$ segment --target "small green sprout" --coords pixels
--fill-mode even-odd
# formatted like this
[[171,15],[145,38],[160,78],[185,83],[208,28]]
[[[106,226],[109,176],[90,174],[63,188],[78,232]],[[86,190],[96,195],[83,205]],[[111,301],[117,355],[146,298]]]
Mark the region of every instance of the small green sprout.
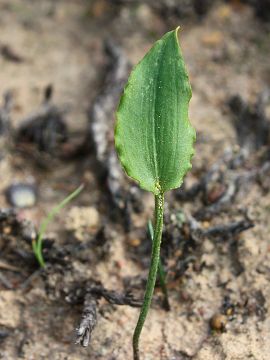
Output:
[[78,188],[69,195],[61,202],[54,207],[42,221],[39,229],[38,234],[37,240],[33,240],[32,244],[32,248],[36,258],[39,264],[42,269],[45,265],[45,263],[42,252],[42,248],[43,238],[49,224],[60,211],[82,191],[84,187],[84,185],[80,185]]
[[191,167],[191,161],[194,151],[193,146],[195,139],[195,131],[188,120],[188,106],[192,94],[188,76],[178,41],[178,29],[167,33],[158,41],[154,45],[145,56],[132,71],[120,101],[116,116],[117,120],[115,131],[115,145],[121,163],[128,176],[137,181],[141,188],[153,193],[155,198],[154,225],[151,260],[144,299],[139,318],[133,336],[133,354],[134,360],[139,360],[139,338],[152,300],[160,259],[160,248],[163,228],[164,196],[165,192],[180,187],[186,174]]

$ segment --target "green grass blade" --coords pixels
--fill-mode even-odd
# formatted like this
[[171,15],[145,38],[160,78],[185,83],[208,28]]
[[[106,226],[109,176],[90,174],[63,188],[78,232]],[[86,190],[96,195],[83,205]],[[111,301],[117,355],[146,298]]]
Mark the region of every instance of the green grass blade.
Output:
[[78,188],[69,195],[61,202],[54,207],[48,214],[44,219],[41,224],[39,229],[38,234],[37,240],[34,240],[32,244],[33,250],[33,251],[40,266],[43,267],[45,266],[45,262],[42,253],[42,246],[43,238],[48,226],[50,223],[54,218],[61,210],[63,208],[71,201],[77,196],[78,196],[83,189],[85,185],[80,185]]

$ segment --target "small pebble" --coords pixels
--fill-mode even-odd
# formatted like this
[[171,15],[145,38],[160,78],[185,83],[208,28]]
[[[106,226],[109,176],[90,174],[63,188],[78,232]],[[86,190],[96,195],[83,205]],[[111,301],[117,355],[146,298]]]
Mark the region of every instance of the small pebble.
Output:
[[218,331],[222,331],[224,330],[227,323],[227,319],[225,315],[219,313],[214,315],[213,316],[210,320],[210,326],[212,330]]
[[11,234],[12,230],[13,229],[9,226],[3,228],[3,232],[6,236],[7,235]]
[[29,184],[19,183],[17,184],[11,185],[11,186],[7,188],[6,193],[7,199],[11,205],[12,205],[19,208],[27,208],[31,207],[35,205],[37,200],[37,195],[34,186],[33,186]]
[[208,228],[210,227],[210,222],[208,221],[203,221],[202,224],[203,228],[207,229]]
[[141,243],[141,240],[137,238],[131,238],[133,239],[129,239],[129,244],[134,247],[138,247]]
[[226,315],[228,316],[232,316],[234,312],[234,308],[232,307],[228,308],[226,311]]

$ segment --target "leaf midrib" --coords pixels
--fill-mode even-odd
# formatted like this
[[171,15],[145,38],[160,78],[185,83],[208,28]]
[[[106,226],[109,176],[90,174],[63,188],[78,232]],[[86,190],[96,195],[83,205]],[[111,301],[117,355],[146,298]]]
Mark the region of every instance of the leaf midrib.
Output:
[[159,88],[158,86],[160,78],[160,66],[164,51],[164,43],[163,43],[161,48],[160,49],[160,55],[157,60],[157,67],[156,72],[157,70],[157,76],[155,77],[154,94],[154,115],[152,121],[153,122],[152,127],[153,132],[154,136],[153,142],[154,158],[155,179],[155,188],[160,190],[160,177],[158,164],[157,157],[158,156],[157,151],[157,142],[156,144],[157,138],[157,131],[158,123],[159,119],[156,118],[157,114],[157,100],[156,102],[157,95],[158,91],[159,93]]

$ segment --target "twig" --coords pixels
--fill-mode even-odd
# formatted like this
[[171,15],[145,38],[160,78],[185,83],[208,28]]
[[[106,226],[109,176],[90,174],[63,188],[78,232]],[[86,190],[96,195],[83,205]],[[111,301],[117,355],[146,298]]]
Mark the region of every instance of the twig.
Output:
[[7,278],[1,273],[0,274],[0,281],[5,287],[5,288],[9,289],[13,289],[14,288],[13,286]]
[[134,307],[141,307],[142,303],[142,300],[137,299],[129,292],[123,294],[112,291],[106,289],[102,286],[95,286],[88,289],[87,288],[87,293],[88,293],[97,297],[98,298],[102,297],[107,300],[110,304],[119,305],[128,305]]
[[86,347],[88,346],[91,338],[92,333],[97,323],[97,299],[89,294],[86,294],[84,302],[84,306],[81,321],[77,329],[76,330],[76,344],[80,344],[81,346]]
[[83,308],[82,317],[79,325],[76,330],[76,343],[84,347],[88,346],[91,338],[91,335],[97,323],[97,314],[98,300],[102,297],[111,304],[116,305],[128,305],[134,307],[141,307],[143,301],[135,299],[133,295],[129,292],[124,294],[119,293],[105,289],[101,284],[96,283],[92,284],[86,284],[84,288],[75,289],[74,293],[71,296],[70,294],[66,297],[69,302],[75,303],[79,303],[83,298]]
[[108,58],[108,64],[105,70],[105,75],[104,84],[100,92],[95,99],[89,111],[89,130],[86,138],[84,147],[89,152],[94,153],[96,162],[97,175],[101,183],[105,184],[114,204],[118,208],[123,209],[125,205],[124,201],[122,184],[124,176],[119,164],[113,145],[113,124],[114,120],[113,115],[119,96],[122,91],[130,69],[130,65],[128,60],[121,48],[111,41],[105,41],[105,51]]
[[21,269],[12,265],[9,264],[1,260],[0,261],[0,269],[6,270],[14,272],[21,272]]
[[246,219],[239,221],[233,222],[228,224],[224,224],[211,227],[205,230],[202,230],[202,235],[206,237],[217,237],[219,236],[223,238],[228,238],[232,236],[235,236],[242,232],[251,228],[255,226],[254,225],[253,221],[247,218]]

